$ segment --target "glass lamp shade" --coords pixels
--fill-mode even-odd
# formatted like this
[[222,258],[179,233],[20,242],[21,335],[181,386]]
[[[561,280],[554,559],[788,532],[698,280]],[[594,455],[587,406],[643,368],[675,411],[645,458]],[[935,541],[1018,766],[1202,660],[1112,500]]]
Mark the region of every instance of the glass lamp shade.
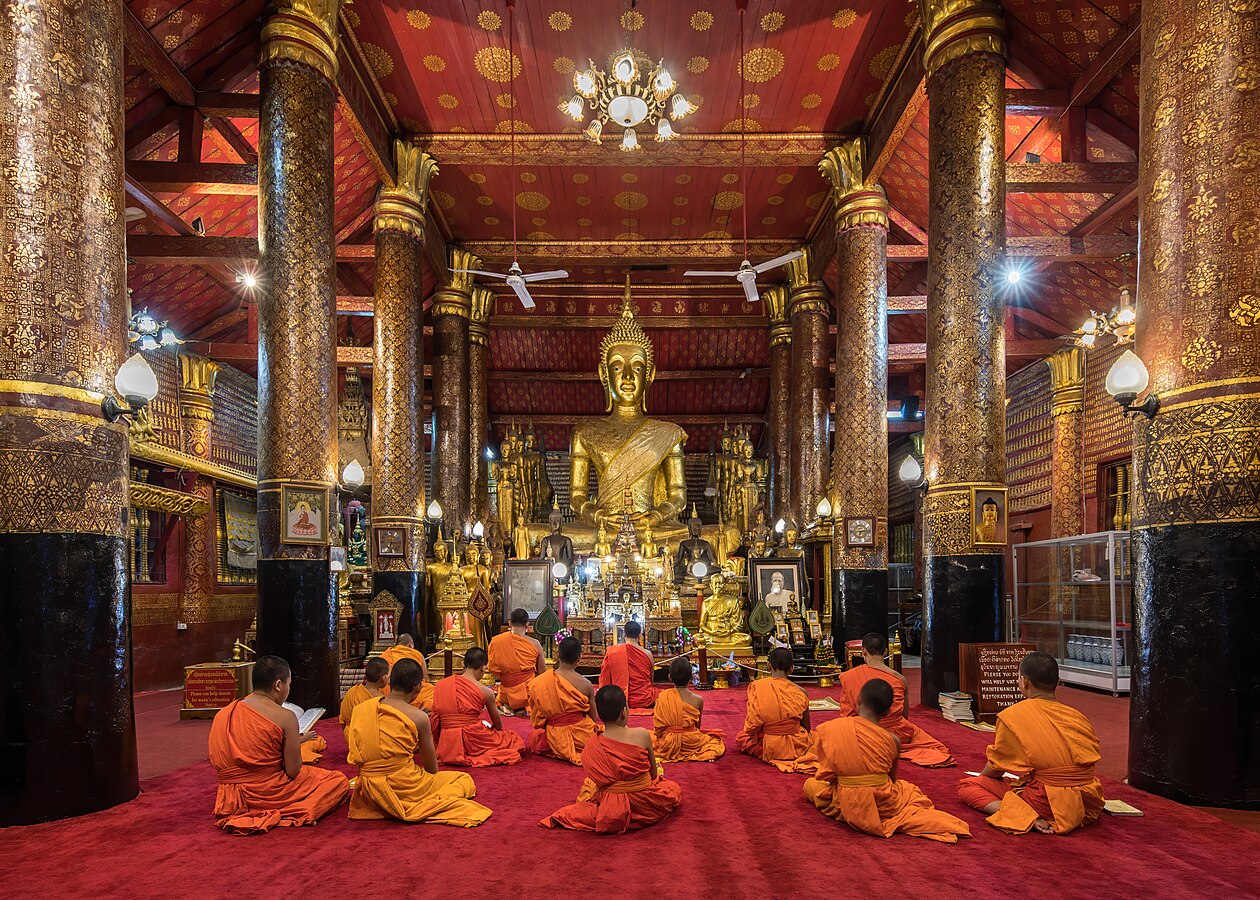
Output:
[[702,561],[696,561],[692,567],[692,574],[698,579],[704,578],[708,571],[708,567],[706,563]]
[[575,71],[574,76],[574,88],[579,94],[588,99],[592,98],[596,92],[596,86],[593,74],[588,70],[583,71]]
[[669,71],[662,67],[657,74],[653,84],[654,93],[659,100],[663,100],[669,96],[676,87],[676,83]]
[[353,459],[348,463],[343,471],[342,478],[342,483],[350,487],[355,488],[362,486],[365,480],[365,470],[357,459]]
[[575,95],[567,101],[562,101],[559,105],[559,109],[575,121],[581,121],[583,117],[583,102],[581,96]]
[[674,120],[680,120],[698,108],[693,105],[680,93],[674,95],[670,102],[671,106],[670,117]]
[[1139,356],[1131,350],[1126,350],[1114,363],[1106,376],[1105,387],[1109,395],[1116,399],[1127,398],[1132,399],[1145,390],[1149,382],[1149,372]]
[[623,136],[623,140],[619,148],[624,151],[632,151],[638,149],[638,141],[636,132],[631,128],[626,128]]
[[898,472],[899,477],[903,482],[910,483],[918,482],[922,475],[922,468],[913,455],[907,455],[900,465]]
[[484,537],[485,530],[482,522],[479,520],[474,523],[472,530],[472,534],[475,539],[480,540]]
[[441,518],[443,512],[439,502],[435,499],[428,505],[426,513],[428,518],[435,521]]
[[595,143],[599,143],[602,135],[602,121],[598,119],[594,119],[583,132],[584,137],[588,140]]
[[774,529],[777,534],[784,534],[786,527],[786,523],[785,519],[781,518],[776,522]]
[[568,573],[568,567],[562,562],[557,562],[552,566],[551,570],[553,577],[557,579],[563,579]]
[[147,361],[139,354],[134,354],[121,366],[114,380],[115,387],[118,393],[129,400],[139,398],[145,403],[152,401],[158,393],[159,389],[157,378]]
[[182,343],[173,330],[166,326],[164,326],[160,329],[158,338],[161,346],[169,346]]
[[647,117],[649,110],[646,102],[640,98],[632,95],[622,95],[613,98],[608,105],[608,115],[619,124],[626,127],[632,127],[639,124]]
[[156,349],[160,346],[156,338],[149,334],[143,334],[140,339],[140,349],[143,351],[151,351]]
[[818,503],[816,512],[819,518],[829,518],[832,514],[832,507],[828,498],[824,496]]
[[612,75],[617,81],[624,85],[628,85],[635,81],[638,75],[638,67],[632,54],[628,53],[624,53],[614,62]]
[[657,128],[656,141],[661,142],[671,139],[675,136],[669,120],[663,117],[658,121]]

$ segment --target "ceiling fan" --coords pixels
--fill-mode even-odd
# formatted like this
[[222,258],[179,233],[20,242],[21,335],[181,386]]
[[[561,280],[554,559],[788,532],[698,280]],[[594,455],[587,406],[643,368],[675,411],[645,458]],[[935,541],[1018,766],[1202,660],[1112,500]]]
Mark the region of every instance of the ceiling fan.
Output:
[[[687,277],[734,277],[742,286],[749,302],[760,300],[756,285],[756,276],[804,256],[803,251],[797,250],[754,266],[748,258],[747,198],[746,194],[747,174],[745,155],[747,116],[741,116],[740,126],[741,173],[740,178],[741,192],[745,194],[742,210],[744,260],[736,271],[687,270],[683,274]],[[740,70],[741,86],[740,95],[744,96],[744,17],[747,10],[747,0],[736,0],[740,18]]]
[[[502,279],[511,287],[526,309],[533,309],[536,305],[527,287],[527,283],[568,277],[568,271],[561,269],[537,273],[525,274],[517,262],[517,204],[512,202],[513,261],[507,273],[501,273],[471,269],[455,269],[451,271]],[[514,97],[515,68],[512,63],[514,59],[514,40],[513,17],[515,0],[507,0],[509,47],[508,67],[509,73],[509,89]],[[515,162],[515,119],[509,111],[511,160],[511,183],[515,186],[517,180]]]

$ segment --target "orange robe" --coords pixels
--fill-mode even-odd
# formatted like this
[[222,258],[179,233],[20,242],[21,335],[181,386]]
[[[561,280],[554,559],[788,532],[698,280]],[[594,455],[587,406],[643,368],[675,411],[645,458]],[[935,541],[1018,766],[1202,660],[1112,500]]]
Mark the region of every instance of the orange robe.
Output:
[[784,772],[801,772],[812,775],[816,764],[808,753],[812,739],[811,733],[802,726],[800,720],[808,708],[808,698],[804,691],[784,678],[764,678],[751,683],[748,688],[745,726],[736,739],[739,750],[774,765]]
[[676,810],[681,798],[681,786],[659,774],[654,778],[648,773],[648,752],[646,748],[597,735],[588,741],[582,752],[582,765],[586,776],[576,802],[539,821],[541,825],[607,834],[619,834],[653,825]]
[[842,716],[857,716],[857,699],[862,686],[872,679],[879,678],[888,683],[893,689],[893,704],[879,724],[897,737],[901,744],[900,758],[923,767],[948,767],[956,764],[946,746],[933,738],[920,728],[905,718],[905,685],[899,678],[866,665],[861,665],[840,674],[840,702]]
[[617,644],[606,651],[601,667],[599,686],[616,685],[625,690],[631,715],[654,706],[657,692],[652,683],[654,669],[652,657],[644,650],[636,645]]
[[528,745],[531,752],[564,760],[574,765],[582,765],[581,754],[587,742],[603,729],[589,717],[589,699],[585,694],[554,671],[547,671],[533,678],[528,685],[528,705],[533,731]]
[[857,830],[883,838],[901,832],[945,843],[956,843],[958,835],[970,836],[969,826],[957,817],[936,809],[918,787],[904,780],[891,781],[889,775],[897,759],[897,744],[887,730],[861,717],[845,717],[821,724],[815,732],[814,752],[819,760],[817,775],[804,782],[804,795],[824,814]]
[[245,834],[269,831],[273,827],[311,824],[343,803],[349,793],[349,783],[342,773],[304,765],[295,778],[289,779],[283,768],[284,734],[281,727],[238,700],[221,709],[214,718],[209,738],[209,758],[219,778],[214,814],[216,826],[235,833]]
[[[391,673],[395,664],[402,659],[410,659],[421,665],[423,670],[427,671],[424,655],[415,649],[401,645],[395,645],[382,653],[381,658],[387,661]],[[412,705],[427,712],[432,712],[433,704],[434,686],[426,680],[421,683],[420,693]],[[384,693],[389,694],[389,687],[386,686]]]
[[725,753],[724,734],[721,730],[701,730],[698,726],[701,716],[700,710],[685,701],[677,690],[666,690],[658,696],[654,714],[654,749],[659,762],[698,761],[703,762],[715,761]]
[[327,749],[327,742],[322,736],[316,735],[311,740],[303,741],[300,747],[302,761],[304,765],[315,765],[321,760],[324,753]]
[[372,819],[395,818],[403,821],[471,827],[482,824],[492,812],[472,799],[477,794],[473,780],[467,773],[448,772],[428,773],[413,759],[419,744],[417,726],[401,713],[375,698],[356,707],[347,730],[348,762],[360,768],[348,812],[351,819]]
[[499,681],[498,704],[505,709],[517,710],[526,709],[528,682],[534,677],[539,653],[537,646],[530,639],[507,632],[495,636],[489,643],[487,669]]
[[460,675],[443,678],[435,687],[434,710],[432,718],[437,757],[440,764],[475,767],[516,764],[520,762],[524,749],[523,741],[516,733],[509,731],[496,731],[481,720],[487,702],[480,685]]
[[348,727],[353,709],[358,705],[375,697],[363,683],[359,683],[350,688],[341,702],[339,713],[339,722],[343,730]]
[[991,766],[1021,777],[1011,785],[1001,779],[976,776],[959,780],[959,797],[968,805],[978,809],[998,800],[1002,806],[986,820],[991,824],[1010,833],[1028,833],[1038,816],[1051,824],[1056,834],[1064,834],[1095,821],[1101,814],[1105,800],[1101,786],[1094,774],[1094,767],[1100,757],[1098,740],[1089,719],[1074,708],[1053,700],[1026,699],[998,713],[994,744],[987,749],[987,760]]

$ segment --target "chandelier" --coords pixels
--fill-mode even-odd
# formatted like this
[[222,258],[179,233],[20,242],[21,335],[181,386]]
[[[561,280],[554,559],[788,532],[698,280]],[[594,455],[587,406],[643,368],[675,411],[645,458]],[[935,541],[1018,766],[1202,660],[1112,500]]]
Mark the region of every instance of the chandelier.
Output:
[[1126,344],[1133,340],[1136,329],[1136,313],[1129,290],[1125,287],[1121,289],[1118,307],[1109,314],[1103,314],[1091,310],[1090,315],[1075,332],[1076,336],[1075,345],[1087,349],[1093,349],[1099,337],[1109,334],[1114,335],[1116,344]]
[[588,59],[589,69],[575,71],[573,79],[574,96],[559,103],[559,109],[576,122],[585,120],[588,106],[592,117],[582,134],[591,142],[600,143],[605,121],[624,129],[620,149],[631,152],[640,146],[635,128],[643,122],[656,126],[655,141],[663,142],[676,136],[669,120],[678,121],[697,109],[677,88],[677,83],[661,60],[647,72],[652,60],[637,49],[625,49],[614,55],[610,75]]
[[128,342],[139,346],[142,351],[150,351],[162,346],[170,346],[184,343],[169,326],[166,320],[160,321],[150,313],[147,308],[133,315],[128,326]]

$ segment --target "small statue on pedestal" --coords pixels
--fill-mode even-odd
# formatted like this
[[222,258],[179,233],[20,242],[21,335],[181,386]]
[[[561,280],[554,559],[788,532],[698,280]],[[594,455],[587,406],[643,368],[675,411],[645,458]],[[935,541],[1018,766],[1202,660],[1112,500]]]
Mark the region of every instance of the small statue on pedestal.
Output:
[[691,573],[695,562],[703,561],[710,572],[716,571],[716,556],[710,542],[701,537],[702,522],[697,515],[693,504],[692,515],[688,522],[689,537],[680,543],[674,566],[674,582],[683,582]]
[[562,584],[568,584],[572,576],[575,554],[572,540],[562,532],[563,517],[557,503],[550,512],[548,521],[552,530],[550,534],[542,538],[541,543],[542,556],[555,562],[559,562],[565,565],[567,571],[565,576],[558,581]]

